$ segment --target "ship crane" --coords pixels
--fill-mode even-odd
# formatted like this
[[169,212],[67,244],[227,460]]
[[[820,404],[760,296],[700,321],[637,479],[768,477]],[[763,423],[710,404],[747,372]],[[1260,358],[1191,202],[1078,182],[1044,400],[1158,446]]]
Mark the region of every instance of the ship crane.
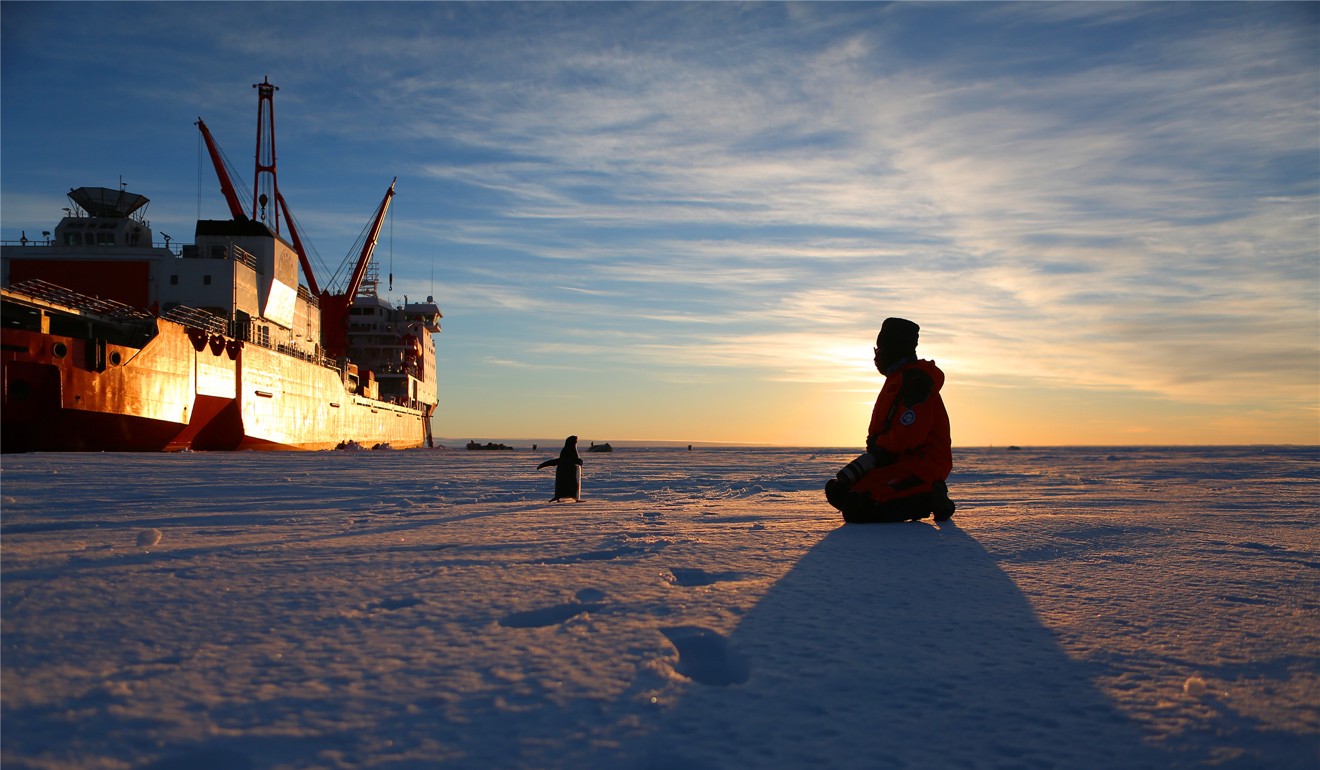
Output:
[[[322,349],[329,358],[340,358],[348,352],[348,313],[365,276],[393,195],[397,176],[391,183],[375,214],[347,286],[341,293],[319,288],[306,250],[277,183],[275,159],[273,93],[278,88],[269,83],[268,78],[252,86],[259,91],[258,118],[253,207],[251,217],[245,213],[219,147],[200,117],[197,123],[217,175],[221,190],[233,220],[248,221],[258,216],[259,204],[262,221],[266,220],[266,209],[272,195],[275,203],[269,218],[275,233],[279,235],[281,218],[287,229],[311,293],[319,298],[322,318]],[[270,194],[260,193],[263,183]]]
[[348,343],[349,310],[361,286],[378,240],[381,229],[393,197],[397,178],[395,176],[378,207],[347,285],[342,293],[334,293],[328,290],[321,291],[319,295],[322,318],[322,344],[327,356],[335,358],[346,354]]
[[[217,144],[203,120],[199,119],[196,124],[198,126],[217,175],[218,180],[232,219],[239,221],[248,221],[249,217],[244,211],[231,177],[226,168],[226,164]],[[316,295],[320,293],[307,253],[283,195],[275,188],[275,194],[277,203],[276,214],[283,211],[283,218],[312,294]]]

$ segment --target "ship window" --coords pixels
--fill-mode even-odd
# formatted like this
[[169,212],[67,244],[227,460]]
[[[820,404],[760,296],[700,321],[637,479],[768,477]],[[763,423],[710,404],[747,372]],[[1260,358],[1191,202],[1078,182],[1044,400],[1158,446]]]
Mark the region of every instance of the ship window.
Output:
[[203,285],[212,285],[212,276],[208,274],[203,276]]
[[170,285],[179,285],[179,276],[176,274],[172,274],[170,277]]
[[76,233],[66,232],[64,235],[64,245],[71,246],[82,245],[81,233]]
[[212,245],[210,256],[214,259],[222,259],[226,258],[226,248],[222,245]]
[[97,245],[114,245],[115,241],[115,235],[112,231],[107,233],[96,233]]

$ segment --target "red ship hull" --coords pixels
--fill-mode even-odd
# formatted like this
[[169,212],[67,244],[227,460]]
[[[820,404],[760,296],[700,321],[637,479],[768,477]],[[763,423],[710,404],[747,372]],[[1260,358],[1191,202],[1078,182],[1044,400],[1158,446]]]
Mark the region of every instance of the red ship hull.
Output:
[[[349,391],[339,370],[254,344],[184,326],[162,318],[137,319],[116,325],[70,308],[60,308],[7,290],[4,295],[5,325],[0,334],[0,379],[3,401],[0,405],[0,447],[4,452],[55,451],[318,450],[354,443],[367,447],[386,445],[401,450],[426,444],[431,406],[414,407],[366,398]],[[121,336],[150,335],[144,345],[117,344],[95,334],[108,329]],[[52,327],[89,328],[91,335],[56,334],[48,330]]]

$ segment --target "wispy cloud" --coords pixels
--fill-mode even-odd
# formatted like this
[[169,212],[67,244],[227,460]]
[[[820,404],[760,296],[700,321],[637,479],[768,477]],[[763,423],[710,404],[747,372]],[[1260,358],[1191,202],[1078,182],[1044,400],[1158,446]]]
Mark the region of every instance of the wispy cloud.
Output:
[[[663,381],[737,370],[749,377],[852,389],[875,384],[868,347],[885,315],[908,315],[923,323],[923,350],[955,364],[964,384],[1098,388],[1220,404],[1261,392],[1299,408],[1314,408],[1319,360],[1320,55],[1313,43],[1320,23],[1310,7],[1075,4],[714,4],[274,5],[268,25],[225,34],[248,6],[200,5],[223,38],[172,53],[198,70],[159,86],[164,101],[194,87],[241,118],[251,107],[205,59],[214,46],[246,58],[260,53],[282,83],[281,110],[302,113],[292,130],[343,167],[300,182],[308,203],[294,206],[315,231],[351,240],[371,206],[344,199],[343,186],[401,174],[396,272],[424,275],[436,259],[447,316],[481,319],[482,331],[527,353],[482,358],[491,367],[541,365],[560,353],[597,365],[624,363]],[[173,28],[180,10],[134,8],[147,30]]]

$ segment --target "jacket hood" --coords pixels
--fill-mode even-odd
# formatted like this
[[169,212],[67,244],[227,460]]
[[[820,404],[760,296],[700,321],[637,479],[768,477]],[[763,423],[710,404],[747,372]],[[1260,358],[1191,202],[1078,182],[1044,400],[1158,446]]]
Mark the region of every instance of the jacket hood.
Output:
[[936,363],[932,360],[918,359],[900,367],[900,371],[910,367],[916,367],[922,369],[931,379],[933,383],[933,392],[939,392],[945,381],[945,375],[942,370],[937,367]]

